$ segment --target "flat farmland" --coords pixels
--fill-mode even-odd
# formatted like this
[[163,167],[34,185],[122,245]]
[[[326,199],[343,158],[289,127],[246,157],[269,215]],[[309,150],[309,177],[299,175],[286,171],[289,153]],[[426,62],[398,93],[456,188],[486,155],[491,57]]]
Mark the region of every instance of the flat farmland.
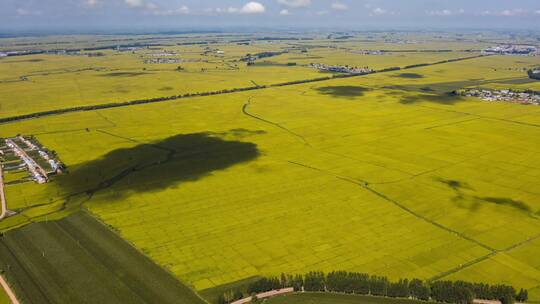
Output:
[[[312,40],[313,46],[301,42],[243,45],[220,43],[208,45],[163,45],[152,48],[142,48],[131,51],[104,50],[100,51],[87,51],[77,55],[59,54],[45,54],[0,58],[0,118],[73,107],[95,105],[208,92],[285,83],[331,76],[308,66],[312,63],[334,65],[367,66],[376,70],[420,64],[424,64],[479,55],[474,52],[466,52],[449,48],[448,52],[428,52],[431,47],[435,48],[441,45],[420,44],[418,52],[402,52],[411,50],[404,46],[382,55],[363,55],[356,53],[364,49],[365,45],[352,41],[337,49],[324,47],[329,42]],[[247,54],[276,53],[272,57],[258,59],[256,65],[248,66],[242,60]],[[478,49],[478,45],[469,43],[461,45],[465,49]],[[168,63],[144,63],[148,60],[174,60]],[[385,46],[376,44],[366,49]],[[527,74],[522,71],[522,79]]]
[[505,283],[529,289],[531,300],[540,301],[540,260],[537,254],[540,238],[540,194],[536,186],[540,180],[540,107],[505,103],[490,103],[444,94],[455,89],[474,86],[536,88],[538,83],[526,82],[523,69],[539,63],[537,58],[496,56],[359,77],[161,103],[47,117],[2,125],[0,136],[31,134],[59,154],[71,171],[44,186],[25,184],[7,186],[7,200],[20,214],[0,222],[0,230],[12,229],[31,221],[60,218],[84,207],[119,232],[122,237],[198,291],[259,275],[340,270],[360,271],[397,278],[448,279]]

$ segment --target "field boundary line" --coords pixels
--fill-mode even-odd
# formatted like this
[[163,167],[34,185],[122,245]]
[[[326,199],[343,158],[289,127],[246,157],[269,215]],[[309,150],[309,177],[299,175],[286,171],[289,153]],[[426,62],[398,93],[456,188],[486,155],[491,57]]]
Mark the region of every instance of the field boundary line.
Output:
[[55,116],[77,112],[96,111],[106,109],[132,106],[145,104],[158,103],[198,97],[202,97],[235,93],[272,88],[276,88],[318,82],[322,82],[332,80],[365,76],[375,74],[394,72],[401,70],[408,70],[430,66],[457,62],[491,56],[493,55],[477,55],[424,64],[420,64],[401,68],[382,70],[367,74],[350,74],[333,77],[327,77],[299,80],[289,82],[272,84],[263,86],[248,87],[232,89],[223,89],[219,91],[212,91],[201,93],[186,93],[183,95],[177,95],[151,98],[147,100],[136,100],[120,102],[89,105],[75,107],[63,108],[48,111],[44,111],[0,118],[0,124],[6,124],[26,120],[50,116]]
[[[9,254],[13,259],[20,267],[20,268],[36,288],[41,296],[45,303],[50,303],[49,299],[46,297],[46,293],[47,294],[45,290],[43,290],[42,286],[36,282],[34,277],[32,273],[28,269],[27,265],[23,264],[13,250],[13,248],[9,246],[6,242],[0,240],[0,243],[5,247]],[[24,291],[25,287],[26,286],[21,286],[19,283],[19,288],[23,289]],[[16,244],[16,248],[20,246]],[[23,290],[23,294],[25,294],[24,292]]]
[[290,134],[301,140],[306,146],[311,146],[303,136],[277,123],[268,120],[250,113],[247,110],[250,105],[251,105],[252,97],[249,97],[248,101],[242,106],[242,113],[252,118],[263,122],[274,126],[281,129]]
[[493,252],[491,253],[486,255],[475,259],[468,262],[459,266],[434,276],[427,280],[431,282],[439,280],[450,275],[458,272],[464,269],[468,268],[488,259],[496,255],[499,252]]
[[490,254],[495,254],[497,250],[472,238],[465,235],[457,231],[443,225],[420,214],[407,207],[399,202],[376,190],[370,187],[368,182],[338,175],[328,171],[310,166],[299,163],[298,162],[288,161],[288,163],[325,173],[334,177],[354,184],[360,186],[365,189],[386,201],[391,203],[420,220],[424,221],[437,227],[447,232],[455,235],[459,237],[475,244],[491,252]]
[[118,232],[113,229],[111,229],[109,225],[96,214],[95,214],[86,208],[81,208],[81,212],[86,213],[89,217],[93,219],[101,225],[116,237],[120,239],[124,242],[131,248],[137,252],[146,259],[174,278],[177,282],[191,291],[204,303],[210,304],[210,302],[208,301],[199,294],[199,292],[194,289],[187,283],[186,283],[177,276],[170,270],[156,262],[156,261],[124,237]]
[[[497,121],[510,123],[522,125],[527,126],[540,128],[540,124],[529,123],[503,118],[492,117],[478,114],[454,110],[445,109],[423,105],[416,105],[416,106],[440,111],[449,112],[467,115],[474,116],[480,119],[494,120]],[[472,119],[468,121],[471,121],[475,119]],[[428,129],[432,129],[430,128],[425,128]]]
[[[107,270],[107,266],[96,257],[95,254],[88,250],[85,246],[81,245],[79,241],[67,230],[65,229],[64,225],[58,222],[53,222],[53,225],[57,227],[61,232],[75,243],[77,243],[78,247],[89,257],[96,261],[96,264],[103,266]],[[144,299],[138,294],[134,288],[127,285],[123,279],[115,272],[111,271],[111,275],[114,276],[121,285],[126,287],[126,289],[131,291],[137,298],[144,302]],[[112,231],[111,228],[107,230]]]
[[1,285],[8,296],[11,302],[11,304],[20,304],[15,294],[7,282],[1,274],[0,276],[0,285]]

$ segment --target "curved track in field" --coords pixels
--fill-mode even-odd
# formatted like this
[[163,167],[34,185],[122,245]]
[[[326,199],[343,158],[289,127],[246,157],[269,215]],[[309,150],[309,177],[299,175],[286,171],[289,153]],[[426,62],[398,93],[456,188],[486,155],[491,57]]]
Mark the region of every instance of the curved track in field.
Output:
[[242,109],[242,113],[252,118],[268,124],[272,125],[286,132],[299,139],[304,145],[309,146],[311,146],[310,145],[303,136],[277,123],[268,120],[256,115],[252,114],[248,112],[248,107],[251,105],[252,97],[249,97],[248,101],[243,105]]

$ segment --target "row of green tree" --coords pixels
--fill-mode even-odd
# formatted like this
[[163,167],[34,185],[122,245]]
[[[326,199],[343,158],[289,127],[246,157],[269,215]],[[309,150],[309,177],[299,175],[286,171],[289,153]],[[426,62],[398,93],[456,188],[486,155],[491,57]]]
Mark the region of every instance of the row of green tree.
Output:
[[318,292],[329,292],[401,298],[410,298],[425,301],[433,301],[449,303],[468,304],[472,303],[474,299],[498,300],[503,304],[511,304],[516,301],[525,302],[528,298],[527,290],[521,289],[518,293],[512,286],[504,285],[492,285],[481,283],[473,283],[461,281],[442,281],[428,282],[418,279],[401,279],[397,281],[390,281],[387,277],[371,275],[363,273],[340,271],[334,271],[327,274],[320,272],[311,272],[304,275],[294,275],[282,274],[280,278],[274,277],[262,278],[248,285],[245,294],[239,290],[228,291],[219,298],[218,304],[230,303],[247,296],[278,289],[293,287],[295,291]]
[[479,55],[475,56],[465,57],[451,59],[445,60],[440,61],[432,63],[422,63],[405,66],[403,69],[409,69],[427,66],[442,64],[447,63],[456,62],[471,59],[487,56],[490,56],[488,55]]

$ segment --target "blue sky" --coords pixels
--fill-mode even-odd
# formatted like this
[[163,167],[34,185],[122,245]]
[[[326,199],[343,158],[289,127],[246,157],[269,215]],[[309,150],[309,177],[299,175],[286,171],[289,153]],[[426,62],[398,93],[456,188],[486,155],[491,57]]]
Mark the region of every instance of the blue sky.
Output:
[[42,30],[53,29],[76,30],[85,29],[172,29],[239,26],[246,27],[327,27],[356,29],[391,28],[409,27],[414,28],[503,28],[540,29],[540,0],[344,0],[257,0],[253,1],[239,0],[0,0],[0,31],[11,29]]

